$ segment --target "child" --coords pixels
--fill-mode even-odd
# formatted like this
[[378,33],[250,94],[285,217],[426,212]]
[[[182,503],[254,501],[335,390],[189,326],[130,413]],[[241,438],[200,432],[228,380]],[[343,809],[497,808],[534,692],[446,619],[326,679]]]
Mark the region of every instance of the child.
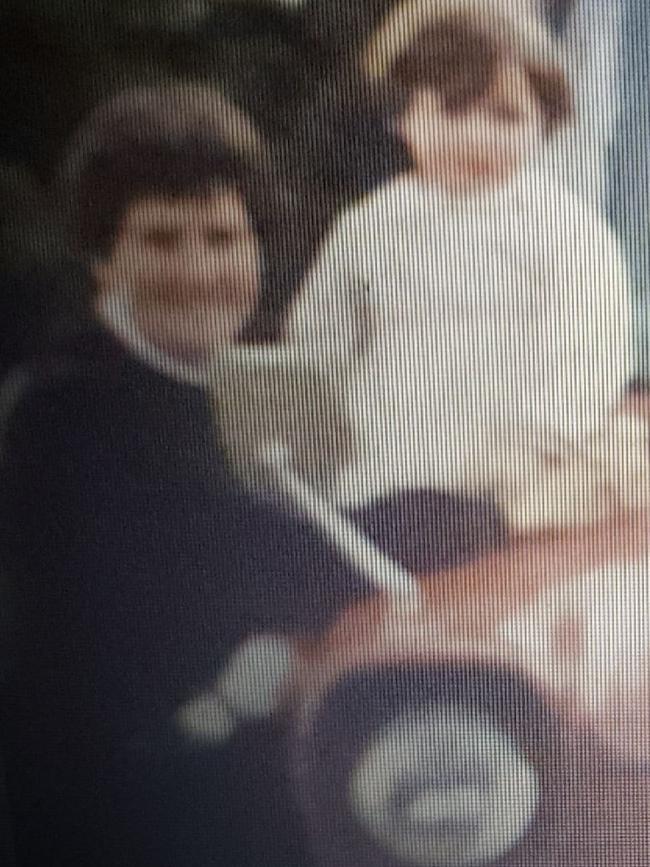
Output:
[[614,453],[628,456],[625,468],[608,458],[606,426],[633,368],[627,274],[615,242],[603,220],[534,167],[548,137],[570,115],[570,96],[549,35],[522,3],[515,14],[506,3],[475,0],[401,2],[371,39],[363,58],[370,77],[394,104],[395,124],[410,153],[412,168],[341,215],[287,323],[287,338],[315,353],[344,383],[356,428],[358,454],[335,479],[334,493],[347,507],[358,508],[401,491],[428,489],[494,498],[514,530],[592,521],[604,506],[629,500],[630,492],[621,479],[643,463],[638,431],[622,421],[616,423]]

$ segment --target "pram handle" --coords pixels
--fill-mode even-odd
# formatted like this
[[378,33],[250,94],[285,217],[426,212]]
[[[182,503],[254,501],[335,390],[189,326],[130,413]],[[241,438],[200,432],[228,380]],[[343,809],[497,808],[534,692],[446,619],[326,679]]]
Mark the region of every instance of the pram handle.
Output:
[[[294,511],[318,529],[338,553],[373,586],[392,595],[402,603],[419,598],[419,584],[416,578],[378,550],[342,511],[297,472],[287,444],[294,442],[296,429],[302,424],[313,424],[314,418],[328,442],[336,441],[345,424],[345,413],[335,389],[322,372],[300,356],[277,347],[265,348],[231,347],[216,363],[214,382],[217,423],[236,473],[242,482],[257,495],[262,492]],[[317,442],[315,427],[306,441]]]
[[288,460],[283,460],[283,449],[277,448],[266,453],[263,459],[265,474],[272,487],[272,492],[280,492],[286,505],[287,501],[300,515],[318,529],[340,555],[372,585],[383,591],[418,604],[420,597],[420,585],[415,577],[396,563],[393,559],[385,555],[335,506],[331,504],[300,478],[292,469]]

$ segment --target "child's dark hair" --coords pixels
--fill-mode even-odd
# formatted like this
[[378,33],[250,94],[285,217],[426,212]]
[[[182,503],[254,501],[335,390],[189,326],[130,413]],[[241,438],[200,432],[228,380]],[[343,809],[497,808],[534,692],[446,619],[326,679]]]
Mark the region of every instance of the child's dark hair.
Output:
[[71,230],[76,247],[86,254],[103,256],[109,253],[125,211],[134,200],[148,196],[175,197],[206,194],[215,183],[233,184],[242,193],[259,236],[266,237],[281,208],[282,192],[274,180],[264,146],[246,117],[215,89],[193,83],[137,88],[120,93],[99,106],[82,125],[75,138],[61,178],[62,190],[70,206]]
[[572,111],[570,91],[564,73],[558,68],[538,64],[508,46],[506,39],[498,40],[461,14],[438,19],[421,30],[406,49],[395,57],[388,71],[390,96],[394,109],[399,110],[408,100],[416,87],[432,86],[439,94],[446,109],[451,112],[459,112],[469,109],[483,97],[501,63],[509,57],[522,63],[544,114],[549,133],[568,118]]

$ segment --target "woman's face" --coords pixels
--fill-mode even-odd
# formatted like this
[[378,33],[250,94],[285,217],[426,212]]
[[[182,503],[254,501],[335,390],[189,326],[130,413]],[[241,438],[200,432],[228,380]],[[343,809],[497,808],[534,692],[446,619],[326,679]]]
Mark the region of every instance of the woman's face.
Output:
[[133,201],[124,213],[110,255],[98,265],[97,275],[101,288],[128,292],[138,328],[147,340],[168,354],[189,361],[205,358],[236,337],[256,304],[260,282],[260,254],[259,243],[242,196],[234,187],[219,185],[205,195],[170,198],[152,196]]
[[518,63],[502,63],[483,98],[465,110],[450,112],[443,106],[441,98],[432,87],[423,87],[414,93],[399,121],[398,130],[409,151],[417,173],[424,178],[442,185],[451,191],[462,193],[504,183],[518,172],[541,144],[544,133],[544,118],[526,72]]

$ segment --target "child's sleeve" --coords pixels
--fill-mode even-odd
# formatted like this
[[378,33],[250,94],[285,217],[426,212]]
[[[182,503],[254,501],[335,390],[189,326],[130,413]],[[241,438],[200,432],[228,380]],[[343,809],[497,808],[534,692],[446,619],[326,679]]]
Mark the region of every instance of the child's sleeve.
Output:
[[[511,526],[523,531],[585,525],[610,519],[622,507],[640,505],[648,473],[644,431],[627,420],[617,420],[614,415],[635,369],[632,318],[632,291],[626,263],[614,234],[603,217],[571,194],[557,197],[554,228],[548,236],[553,242],[543,249],[544,257],[539,284],[549,302],[549,313],[544,324],[546,356],[539,359],[541,391],[539,400],[540,438],[535,451],[527,450],[526,462],[512,476],[504,498],[498,498]],[[544,453],[548,444],[553,446],[552,460]],[[510,466],[518,468],[517,459]]]
[[554,210],[552,224],[541,228],[547,235],[539,243],[539,271],[534,277],[537,292],[542,294],[543,305],[539,323],[541,357],[535,374],[540,388],[539,399],[533,406],[536,420],[574,443],[597,430],[623,395],[626,385],[633,375],[634,359],[632,316],[632,292],[625,261],[614,234],[603,217],[577,197],[560,189],[553,198]]
[[575,302],[579,313],[578,325],[582,334],[581,355],[584,365],[581,380],[584,390],[583,399],[593,401],[596,407],[606,412],[612,411],[622,398],[627,385],[633,377],[635,361],[633,319],[632,315],[633,297],[627,264],[617,239],[605,219],[587,207],[576,216],[572,237],[576,265]]
[[364,237],[361,209],[353,209],[342,216],[336,223],[323,244],[288,316],[284,334],[286,342],[299,348],[318,362],[328,367],[348,361],[357,355],[366,337],[367,324],[363,312],[362,302],[367,280],[363,263],[368,254],[365,245],[370,239]]

